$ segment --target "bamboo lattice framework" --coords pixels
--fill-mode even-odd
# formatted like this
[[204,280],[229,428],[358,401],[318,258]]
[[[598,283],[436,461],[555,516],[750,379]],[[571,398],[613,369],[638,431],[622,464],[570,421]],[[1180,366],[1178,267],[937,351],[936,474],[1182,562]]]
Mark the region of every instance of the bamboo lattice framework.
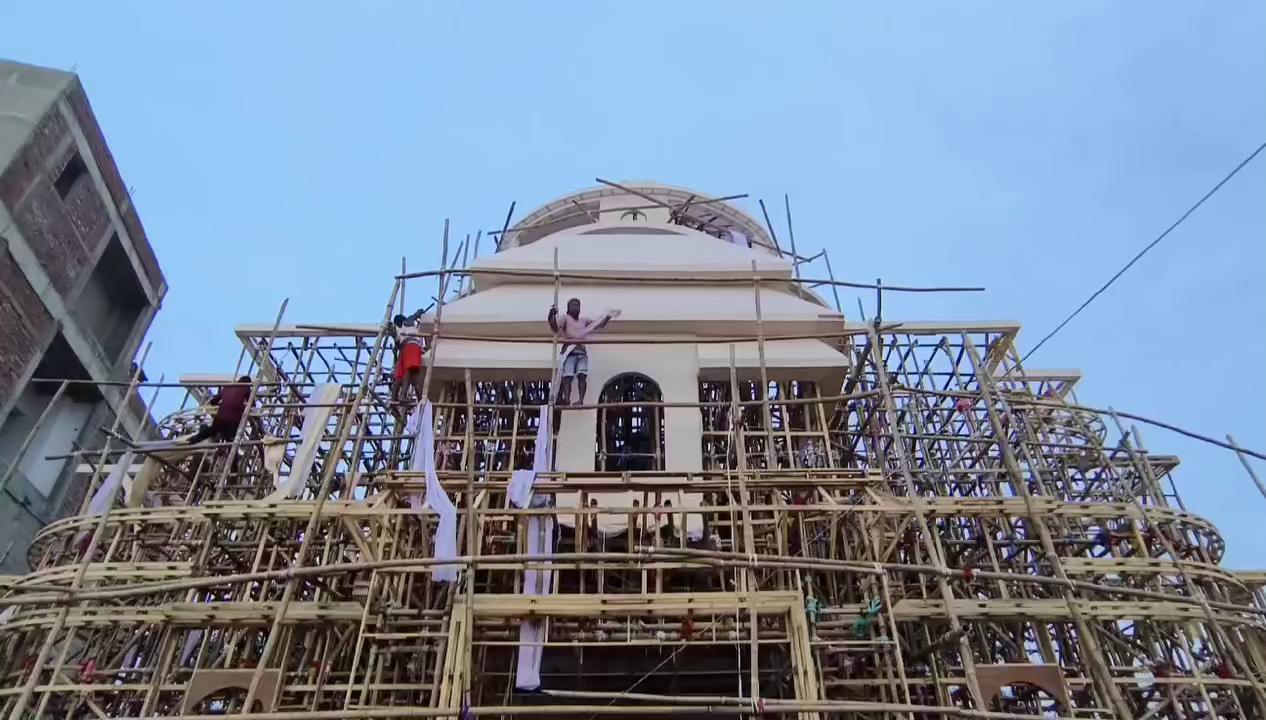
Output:
[[[143,452],[148,480],[102,512],[89,512],[89,499],[133,443],[108,434],[101,447],[70,453],[91,480],[82,513],[45,526],[29,551],[30,574],[6,579],[0,642],[3,712],[9,717],[244,717],[305,720],[364,717],[756,715],[785,718],[1077,717],[1082,718],[1261,718],[1266,711],[1265,576],[1222,569],[1223,541],[1213,523],[1185,509],[1173,482],[1177,458],[1151,452],[1117,414],[1092,411],[1074,402],[1076,374],[1027,371],[1019,363],[1013,325],[845,323],[829,342],[851,360],[847,368],[826,378],[771,375],[764,361],[765,334],[713,341],[760,343],[761,366],[728,371],[700,378],[698,402],[669,403],[634,382],[592,404],[555,408],[548,372],[425,372],[435,412],[436,469],[459,514],[461,582],[431,581],[437,514],[410,502],[426,490],[423,473],[409,469],[415,437],[390,401],[391,313],[408,278],[399,277],[380,325],[351,328],[280,325],[239,330],[253,408],[233,441]],[[520,510],[505,499],[511,471],[531,466],[543,414],[597,410],[600,455],[592,472],[548,472],[535,489],[551,502]],[[149,407],[173,407],[155,427],[158,440],[178,439],[206,418],[212,382],[142,383],[137,373],[128,394],[154,388]],[[693,472],[665,471],[657,440],[666,407],[698,410],[703,468]],[[524,617],[548,620],[543,693],[523,694],[513,689],[520,623]],[[278,479],[291,475],[318,387],[337,385],[312,463],[292,497],[277,495]],[[618,420],[650,430],[635,462],[610,458],[604,429]],[[532,516],[552,516],[558,528],[553,556],[528,555],[525,527]],[[555,594],[524,595],[525,572],[546,567],[558,577]],[[437,310],[430,345],[451,340]],[[438,278],[440,299],[455,271],[413,275]]]

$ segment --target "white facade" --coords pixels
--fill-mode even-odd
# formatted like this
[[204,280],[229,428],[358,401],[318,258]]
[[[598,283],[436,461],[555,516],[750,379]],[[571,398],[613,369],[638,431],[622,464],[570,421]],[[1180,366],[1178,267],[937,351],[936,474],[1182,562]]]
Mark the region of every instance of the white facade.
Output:
[[[760,344],[752,341],[727,343],[724,338],[766,336],[764,346],[765,364],[770,380],[837,378],[849,361],[837,348],[838,338],[816,339],[839,331],[844,317],[811,293],[802,293],[792,283],[792,264],[771,248],[746,245],[746,237],[757,243],[770,241],[754,220],[734,208],[718,204],[691,207],[691,215],[717,218],[742,245],[670,221],[669,209],[625,210],[651,202],[617,190],[579,192],[550,204],[556,213],[537,211],[513,228],[497,253],[471,263],[472,281],[461,297],[445,304],[441,315],[442,337],[428,357],[439,380],[459,380],[467,367],[481,378],[548,379],[554,367],[546,315],[554,299],[555,250],[558,271],[562,277],[558,294],[560,313],[573,296],[582,301],[582,316],[596,317],[613,308],[622,313],[589,343],[588,405],[596,402],[605,384],[623,373],[639,373],[656,382],[665,402],[698,403],[701,380],[729,380],[731,347],[740,379],[759,379]],[[593,472],[598,451],[597,409],[569,409],[561,413],[555,467],[560,472]],[[683,474],[702,470],[700,410],[696,407],[665,408],[664,414],[664,470]],[[664,186],[639,185],[635,189],[675,206],[693,194]],[[554,226],[531,227],[557,216],[571,218]],[[758,321],[755,279],[760,276]],[[572,201],[585,202],[585,216]],[[504,341],[537,337],[541,342]]]

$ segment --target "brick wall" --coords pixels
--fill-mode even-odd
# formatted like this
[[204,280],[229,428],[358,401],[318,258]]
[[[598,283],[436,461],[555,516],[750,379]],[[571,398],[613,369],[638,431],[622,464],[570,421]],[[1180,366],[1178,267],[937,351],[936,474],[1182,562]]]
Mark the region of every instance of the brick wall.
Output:
[[[72,222],[62,199],[58,195],[50,179],[44,175],[37,177],[19,205],[10,209],[16,229],[21,233],[50,279],[57,292],[65,297],[75,285],[78,275],[90,259],[90,251]],[[85,177],[80,183],[88,182]]]
[[14,397],[22,371],[43,349],[54,328],[54,321],[9,252],[5,248],[0,250],[0,407],[6,406]]
[[96,159],[108,191],[120,213],[122,221],[135,246],[135,249],[151,285],[158,287],[163,284],[163,277],[156,258],[120,173],[90,106],[79,80],[75,78],[68,88],[65,96],[83,133],[92,155]]
[[59,147],[65,142],[69,135],[69,126],[60,113],[54,110],[47,113],[33,131],[25,146],[16,154],[9,166],[0,173],[0,202],[11,209],[17,207],[28,189],[32,186],[37,178],[45,174],[45,166],[53,160],[55,155],[60,156],[63,149]]

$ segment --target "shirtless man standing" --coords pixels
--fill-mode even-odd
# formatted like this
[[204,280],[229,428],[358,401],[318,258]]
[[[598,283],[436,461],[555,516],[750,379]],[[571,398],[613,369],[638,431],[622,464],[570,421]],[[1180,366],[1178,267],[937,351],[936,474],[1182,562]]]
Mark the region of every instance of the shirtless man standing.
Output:
[[587,386],[588,361],[586,348],[580,341],[593,332],[603,327],[614,317],[618,315],[618,311],[610,312],[596,321],[580,316],[581,304],[579,298],[573,298],[568,301],[566,312],[560,319],[557,306],[551,306],[547,318],[550,328],[559,338],[562,343],[561,378],[556,402],[559,406],[569,404],[571,392],[571,379],[576,376],[578,385],[578,395],[577,404],[583,404]]

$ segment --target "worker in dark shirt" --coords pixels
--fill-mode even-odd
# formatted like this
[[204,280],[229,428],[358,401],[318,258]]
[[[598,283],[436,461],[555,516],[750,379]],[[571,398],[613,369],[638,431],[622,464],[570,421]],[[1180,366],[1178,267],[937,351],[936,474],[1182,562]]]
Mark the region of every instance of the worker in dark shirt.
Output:
[[246,413],[246,408],[251,392],[251,377],[244,375],[238,378],[237,383],[223,386],[218,394],[210,399],[210,404],[215,405],[216,409],[210,425],[204,425],[192,436],[185,441],[189,445],[213,438],[220,442],[232,442],[242,419]]

